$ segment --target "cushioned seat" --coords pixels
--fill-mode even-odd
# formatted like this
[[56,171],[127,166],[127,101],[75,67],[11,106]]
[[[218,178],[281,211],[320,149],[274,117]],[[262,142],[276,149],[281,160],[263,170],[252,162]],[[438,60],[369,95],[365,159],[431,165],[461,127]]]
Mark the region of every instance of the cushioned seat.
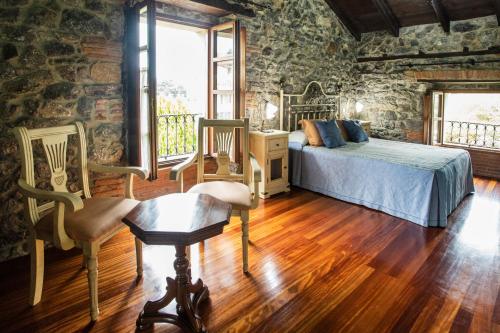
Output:
[[[123,217],[131,211],[140,201],[123,198],[91,198],[83,200],[84,208],[76,212],[65,212],[65,230],[69,237],[78,241],[95,241],[101,239],[105,239],[121,228],[125,226],[121,221]],[[36,225],[35,229],[39,237],[50,240],[53,236],[53,214],[51,213],[42,218]]]
[[212,181],[210,182],[206,182],[195,185],[187,192],[190,193],[198,193],[210,195],[218,199],[231,204],[235,210],[245,209],[249,209],[251,205],[252,197],[249,187],[242,183],[226,181]]

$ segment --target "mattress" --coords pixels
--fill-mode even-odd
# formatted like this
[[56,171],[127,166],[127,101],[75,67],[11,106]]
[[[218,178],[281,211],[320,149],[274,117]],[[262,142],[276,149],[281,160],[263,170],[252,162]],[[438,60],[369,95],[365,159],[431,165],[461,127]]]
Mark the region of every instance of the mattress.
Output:
[[457,207],[464,197],[474,191],[471,160],[468,152],[462,149],[446,148],[371,138],[369,142],[358,143],[348,142],[346,146],[330,149],[323,147],[304,146],[291,142],[289,148],[290,181],[292,185],[321,193],[345,201],[366,206],[415,223],[425,227],[446,227],[448,215]]

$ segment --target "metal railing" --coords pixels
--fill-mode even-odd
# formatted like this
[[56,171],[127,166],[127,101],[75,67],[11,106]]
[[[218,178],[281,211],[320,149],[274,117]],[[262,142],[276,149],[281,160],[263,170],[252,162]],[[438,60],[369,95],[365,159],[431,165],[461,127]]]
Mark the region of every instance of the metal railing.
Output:
[[496,124],[491,124],[477,123],[462,121],[445,121],[444,136],[444,143],[464,145],[472,147],[477,147],[495,149],[500,149],[500,125]]
[[196,144],[197,146],[195,123],[198,114],[169,114],[167,115],[159,115],[157,123],[158,129],[158,158],[160,161],[164,161],[192,153],[196,150]]

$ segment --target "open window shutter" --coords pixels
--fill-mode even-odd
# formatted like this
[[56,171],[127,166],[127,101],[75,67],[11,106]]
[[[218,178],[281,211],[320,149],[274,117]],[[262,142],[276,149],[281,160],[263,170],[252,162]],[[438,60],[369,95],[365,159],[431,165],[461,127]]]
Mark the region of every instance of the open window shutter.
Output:
[[429,145],[433,144],[432,143],[432,95],[433,94],[429,93],[425,95],[424,94],[423,103],[423,113],[424,133],[424,144]]
[[[245,68],[245,43],[239,20],[233,21],[214,26],[210,28],[209,49],[209,98],[208,117],[212,119],[240,119],[244,114]],[[236,133],[234,147],[240,147],[240,138],[239,133]],[[211,133],[209,133],[209,152],[213,152],[211,145],[212,139]],[[240,159],[240,154],[233,154],[234,160],[238,163]]]
[[139,36],[139,10],[136,5],[135,7],[127,7],[125,12],[126,20],[126,34],[125,32],[127,46],[125,54],[124,53],[127,71],[125,80],[126,84],[127,94],[128,130],[128,156],[130,165],[141,165],[141,156],[140,99],[140,70],[139,59],[140,55]]
[[129,115],[128,133],[129,157],[130,163],[134,165],[141,165],[149,171],[151,180],[157,179],[157,146],[156,139],[157,135],[156,120],[156,56],[155,39],[156,24],[155,1],[149,0],[139,3],[126,10],[127,48],[126,54],[128,111]]
[[444,93],[440,91],[432,91],[432,120],[430,126],[430,133],[431,137],[430,140],[431,144],[435,145],[439,145],[443,143],[443,130],[444,108]]
[[158,167],[157,157],[158,153],[157,136],[157,104],[156,100],[157,94],[156,83],[156,1],[148,0],[147,3],[147,50],[148,68],[147,72],[148,78],[148,93],[149,139],[149,147],[148,152],[150,152],[149,160],[150,168],[150,180],[154,180],[157,179]]

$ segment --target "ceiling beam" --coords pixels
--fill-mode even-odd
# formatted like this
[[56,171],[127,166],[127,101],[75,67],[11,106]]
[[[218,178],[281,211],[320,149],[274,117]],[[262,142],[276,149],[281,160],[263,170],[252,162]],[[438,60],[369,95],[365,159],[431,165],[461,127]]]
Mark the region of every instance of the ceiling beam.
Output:
[[237,3],[230,3],[225,0],[190,0],[191,2],[195,2],[227,11],[234,14],[250,17],[254,17],[256,16],[255,12],[251,9],[241,5]]
[[496,15],[497,17],[498,25],[500,25],[500,0],[493,0],[495,8]]
[[361,39],[361,34],[355,26],[354,23],[350,18],[338,5],[336,0],[325,0],[326,2],[336,15],[341,22],[349,31],[355,38],[356,40],[360,41]]
[[450,33],[450,20],[448,14],[441,1],[442,0],[431,0],[431,4],[434,10],[435,14],[439,21],[443,29],[446,33]]
[[399,33],[400,25],[398,18],[397,18],[386,0],[372,0],[373,3],[376,7],[378,11],[382,16],[386,25],[389,30],[395,37],[399,37]]

